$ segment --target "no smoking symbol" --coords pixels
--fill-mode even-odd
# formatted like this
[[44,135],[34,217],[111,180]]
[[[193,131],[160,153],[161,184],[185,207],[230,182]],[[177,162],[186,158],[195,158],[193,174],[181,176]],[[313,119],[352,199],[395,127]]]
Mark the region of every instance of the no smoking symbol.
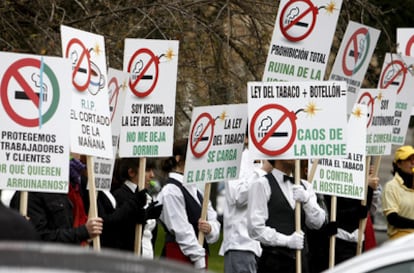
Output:
[[381,76],[380,81],[380,88],[385,89],[389,88],[391,86],[396,86],[397,88],[397,94],[399,94],[401,90],[404,85],[406,76],[408,70],[403,62],[399,60],[394,60],[394,61],[388,64],[385,68]]
[[85,91],[88,87],[90,83],[92,74],[89,49],[87,49],[79,39],[75,38],[70,40],[66,48],[65,58],[69,58],[72,62],[72,69],[73,67],[72,76],[72,82],[76,89],[81,92]]
[[288,2],[283,8],[281,14],[279,22],[279,26],[282,33],[285,38],[293,42],[297,42],[302,40],[309,36],[315,27],[316,19],[318,12],[318,8],[313,5],[309,0],[294,0]]
[[[58,107],[60,94],[58,82],[55,75],[51,69],[47,64],[43,63],[44,74],[49,80],[51,87],[51,91],[47,96],[48,104],[47,102],[48,109],[39,117],[40,108],[45,97],[41,101],[40,96],[42,95],[46,96],[46,94],[40,94],[45,91],[37,92],[36,88],[45,90],[45,85],[39,85],[37,81],[30,81],[27,79],[33,79],[33,75],[38,75],[35,73],[39,73],[42,64],[39,60],[31,58],[25,58],[14,62],[5,72],[1,82],[1,101],[6,112],[12,120],[23,126],[30,127],[35,127],[40,125],[40,119],[44,124],[52,118]],[[18,104],[19,100],[26,104],[24,105]],[[43,75],[39,75],[39,77],[43,77]],[[34,106],[34,111],[31,106]],[[29,77],[26,75],[32,75]]]
[[211,145],[214,135],[214,131],[215,121],[212,116],[208,113],[202,113],[196,120],[191,131],[190,146],[191,151],[195,157],[199,158],[203,156],[207,152]]
[[363,65],[367,57],[370,45],[370,37],[369,32],[367,28],[360,28],[352,35],[345,48],[342,60],[342,68],[345,75],[350,76],[354,74],[359,71],[359,70]]
[[411,36],[406,45],[405,51],[405,55],[408,56],[413,56],[414,54],[412,54],[412,50],[414,43],[414,35],[412,36]]
[[146,48],[141,48],[134,53],[129,62],[128,67],[128,71],[131,76],[129,84],[131,90],[136,96],[141,98],[146,97],[153,92],[156,86],[158,80],[159,72],[159,57],[155,55],[152,51]]
[[113,120],[116,110],[116,106],[117,108],[119,94],[121,87],[118,83],[118,81],[116,77],[114,77],[109,81],[108,86],[110,97],[110,105],[111,121]]
[[256,111],[251,120],[250,133],[250,137],[256,148],[263,153],[270,156],[277,156],[282,154],[288,150],[293,144],[296,138],[296,133],[297,129],[296,124],[296,115],[294,112],[290,111],[281,105],[275,104],[270,104],[262,107]]
[[368,117],[367,128],[369,127],[372,121],[374,114],[374,110],[375,98],[371,96],[371,94],[367,92],[364,92],[360,97],[358,101],[358,103],[365,104],[369,108]]

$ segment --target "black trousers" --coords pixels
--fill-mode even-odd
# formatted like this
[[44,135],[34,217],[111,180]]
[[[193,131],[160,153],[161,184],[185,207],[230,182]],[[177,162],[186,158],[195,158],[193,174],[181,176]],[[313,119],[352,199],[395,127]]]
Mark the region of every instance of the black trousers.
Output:
[[[276,272],[291,273],[296,273],[296,251],[286,248],[269,248],[271,249],[265,248],[263,251],[261,256],[258,261],[258,273],[272,273]],[[303,251],[301,251],[302,267],[302,273],[308,273],[309,271],[308,265],[307,256]]]

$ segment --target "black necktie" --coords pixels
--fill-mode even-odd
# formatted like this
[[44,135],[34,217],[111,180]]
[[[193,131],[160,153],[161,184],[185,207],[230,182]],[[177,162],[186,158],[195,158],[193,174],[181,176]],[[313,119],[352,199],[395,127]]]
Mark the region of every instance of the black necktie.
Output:
[[285,182],[289,182],[293,184],[294,184],[294,178],[290,176],[286,175],[283,175],[283,181]]

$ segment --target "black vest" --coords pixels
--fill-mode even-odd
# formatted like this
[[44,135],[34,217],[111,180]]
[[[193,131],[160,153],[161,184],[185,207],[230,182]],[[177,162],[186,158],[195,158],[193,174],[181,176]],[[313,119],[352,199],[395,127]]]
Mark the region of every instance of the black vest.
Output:
[[[198,221],[201,216],[201,212],[202,208],[200,204],[203,204],[203,198],[200,192],[197,191],[197,195],[200,205],[182,184],[174,179],[169,178],[166,183],[173,184],[179,188],[183,194],[185,203],[186,211],[189,223],[192,225],[194,232],[195,236],[198,237],[199,230],[198,227]],[[165,229],[166,233],[166,237],[165,242],[175,242],[175,236],[163,225]],[[203,246],[208,254],[208,245],[205,239]]]
[[[270,173],[266,175],[271,190],[271,194],[270,198],[268,202],[268,213],[269,217],[266,222],[266,226],[268,226],[276,229],[277,231],[286,235],[291,235],[295,230],[295,209],[292,208],[287,200],[274,176]],[[296,254],[296,250],[289,249],[286,247],[271,247],[262,245],[263,249],[271,250],[271,249],[285,252],[285,254],[293,258]],[[305,231],[305,248],[301,251],[307,253],[306,227],[304,223],[305,218],[305,214],[303,209],[301,206],[301,228],[304,233]]]

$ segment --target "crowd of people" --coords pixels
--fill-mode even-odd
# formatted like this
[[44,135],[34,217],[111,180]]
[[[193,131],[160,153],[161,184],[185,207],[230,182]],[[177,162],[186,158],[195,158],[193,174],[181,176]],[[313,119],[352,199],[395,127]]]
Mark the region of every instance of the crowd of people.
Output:
[[[110,190],[99,190],[97,196],[98,217],[88,217],[89,203],[86,185],[88,180],[85,161],[79,156],[73,156],[70,161],[69,190],[67,194],[59,193],[29,192],[28,197],[27,215],[18,214],[21,194],[16,192],[10,202],[10,208],[0,202],[1,240],[41,241],[66,243],[90,246],[93,239],[99,236],[101,247],[136,252],[136,225],[143,225],[140,254],[143,258],[154,259],[154,244],[158,237],[158,224],[166,231],[161,256],[193,265],[197,269],[208,269],[209,245],[218,241],[222,231],[223,237],[220,252],[224,257],[224,273],[249,272],[296,272],[296,267],[300,266],[302,272],[321,272],[329,267],[329,241],[332,236],[336,238],[335,265],[357,255],[358,234],[361,219],[369,218],[366,231],[372,230],[370,219],[372,207],[377,208],[377,202],[382,201],[383,212],[388,222],[388,233],[390,240],[414,232],[413,196],[414,147],[408,145],[399,147],[394,154],[392,180],[385,183],[382,190],[378,178],[374,173],[369,176],[368,195],[365,206],[360,200],[337,197],[337,221],[330,221],[330,196],[317,194],[307,179],[307,161],[301,160],[300,183],[295,183],[295,160],[257,160],[251,157],[246,143],[242,156],[239,179],[225,182],[225,201],[223,224],[218,220],[217,213],[209,201],[206,219],[202,219],[203,193],[196,184],[184,185],[183,179],[188,139],[175,140],[172,156],[161,160],[160,170],[164,172],[166,178],[157,196],[149,194],[150,182],[155,178],[156,160],[148,159],[145,165],[145,188],[139,189],[139,174],[140,162],[138,158],[122,158],[118,162],[114,178],[118,183]],[[365,232],[366,242],[373,235]],[[365,245],[365,251],[375,245],[375,238],[372,246]],[[296,223],[298,216],[300,225]]]

